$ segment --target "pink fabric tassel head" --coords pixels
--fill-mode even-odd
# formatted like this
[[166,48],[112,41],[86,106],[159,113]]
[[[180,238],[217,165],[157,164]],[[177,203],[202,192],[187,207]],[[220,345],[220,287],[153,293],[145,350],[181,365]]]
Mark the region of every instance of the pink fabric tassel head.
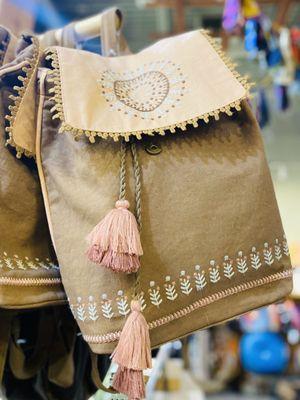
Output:
[[113,388],[118,391],[127,395],[132,400],[139,400],[145,398],[145,387],[143,375],[143,370],[151,368],[152,364],[151,353],[151,348],[148,324],[141,311],[140,301],[134,300],[131,303],[131,313],[128,317],[122,330],[118,344],[111,357],[113,362],[117,363],[119,367],[113,381]]
[[121,272],[130,273],[135,272],[139,269],[140,265],[139,257],[143,254],[137,222],[135,217],[129,210],[129,202],[126,200],[118,200],[115,205],[115,208],[106,215],[91,232],[87,238],[89,246],[86,254],[90,261],[99,264],[116,272]]

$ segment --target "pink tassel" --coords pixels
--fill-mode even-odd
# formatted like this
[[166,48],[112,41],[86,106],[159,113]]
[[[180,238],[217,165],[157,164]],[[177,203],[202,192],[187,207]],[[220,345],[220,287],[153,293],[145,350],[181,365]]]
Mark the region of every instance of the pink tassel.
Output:
[[127,395],[129,400],[137,400],[145,398],[145,386],[144,382],[143,371],[130,370],[125,368],[119,367],[114,377],[113,387],[120,393],[123,393]]
[[134,300],[131,303],[131,313],[128,317],[123,328],[118,344],[111,357],[113,362],[117,363],[119,366],[117,373],[115,375],[113,383],[113,388],[118,391],[127,395],[132,400],[139,400],[145,398],[145,386],[143,376],[143,370],[150,368],[152,364],[151,353],[151,347],[148,324],[141,311],[140,301]]
[[140,262],[139,258],[143,253],[140,239],[140,235],[135,217],[128,209],[130,203],[126,200],[120,200],[116,202],[115,208],[108,213],[104,218],[92,231],[87,238],[89,246],[86,254],[90,261],[100,264],[116,272],[122,272],[129,273],[136,272],[140,266]]

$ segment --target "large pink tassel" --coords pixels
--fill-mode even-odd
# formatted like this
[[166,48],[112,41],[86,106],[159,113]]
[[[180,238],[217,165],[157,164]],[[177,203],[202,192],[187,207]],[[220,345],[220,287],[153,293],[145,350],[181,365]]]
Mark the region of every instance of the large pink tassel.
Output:
[[119,392],[123,393],[128,396],[129,400],[139,400],[145,398],[145,387],[143,375],[143,370],[151,368],[152,364],[151,353],[151,348],[149,332],[149,327],[141,311],[140,301],[134,300],[131,303],[131,313],[128,317],[122,330],[118,344],[111,357],[113,362],[117,363],[119,367],[114,377],[113,388]]
[[89,245],[87,252],[87,256],[92,262],[100,264],[116,272],[122,272],[129,273],[136,272],[140,266],[140,262],[139,258],[143,253],[141,244],[139,231],[135,217],[128,209],[130,203],[126,200],[120,200],[116,202],[115,208],[108,213],[104,218],[92,231],[87,238]]

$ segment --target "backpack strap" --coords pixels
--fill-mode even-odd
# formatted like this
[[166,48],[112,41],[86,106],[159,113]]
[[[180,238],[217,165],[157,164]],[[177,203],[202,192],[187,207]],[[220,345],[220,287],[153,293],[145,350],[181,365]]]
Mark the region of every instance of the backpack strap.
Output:
[[15,377],[22,380],[31,378],[37,374],[37,373],[46,362],[50,352],[54,333],[53,322],[51,315],[47,310],[40,310],[40,314],[37,337],[34,349],[31,355],[28,357],[19,343],[21,325],[20,322],[20,318],[15,318],[12,324],[12,333],[9,348],[9,361],[10,367]]
[[96,387],[101,390],[108,393],[113,394],[119,393],[112,388],[107,388],[103,383],[100,377],[98,367],[98,355],[90,351],[91,363],[92,368],[91,369],[91,374],[92,380]]
[[[127,43],[122,33],[123,18],[121,12],[118,8],[114,7],[104,11],[102,15],[101,22],[101,33],[100,31],[101,43],[102,55],[107,56],[111,56],[122,55],[131,53]],[[116,25],[116,15],[120,21],[120,25],[118,28]]]
[[6,361],[9,344],[11,333],[11,326],[13,314],[14,313],[9,311],[3,310],[1,310],[0,317],[0,384],[1,386]]

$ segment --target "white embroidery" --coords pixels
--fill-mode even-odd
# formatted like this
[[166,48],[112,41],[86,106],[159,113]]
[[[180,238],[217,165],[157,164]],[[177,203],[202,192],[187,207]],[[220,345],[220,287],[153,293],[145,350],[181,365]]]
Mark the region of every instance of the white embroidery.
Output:
[[234,275],[235,273],[233,267],[233,260],[230,259],[228,255],[225,255],[224,257],[223,268],[224,272],[224,276],[229,279],[231,279]]
[[89,317],[91,320],[95,322],[99,317],[97,311],[97,305],[95,301],[94,300],[93,296],[89,296],[88,311]]
[[37,267],[36,264],[32,261],[30,261],[28,257],[25,257],[25,261],[27,265],[30,269],[36,270],[38,269],[38,265]]
[[207,284],[205,276],[205,272],[202,270],[201,269],[200,265],[196,265],[195,268],[194,276],[195,280],[196,290],[199,291],[204,289]]
[[138,299],[140,302],[141,306],[141,310],[144,311],[147,306],[147,304],[144,297],[144,292],[141,292],[140,294],[139,292]]
[[180,279],[180,288],[182,293],[186,295],[189,295],[192,291],[193,289],[191,285],[190,276],[185,274],[187,273],[185,271],[181,271],[179,281]]
[[265,263],[270,266],[274,263],[274,259],[272,253],[272,247],[267,244],[269,243],[264,243],[264,249],[263,251]]
[[26,270],[26,266],[24,264],[23,260],[19,259],[20,258],[16,255],[14,255],[15,261],[16,264],[18,269]]
[[45,261],[38,259],[40,258],[36,258],[33,260],[29,259],[29,257],[25,256],[24,259],[20,258],[19,255],[15,254],[12,256],[10,256],[5,252],[4,251],[2,257],[0,254],[0,268],[7,268],[12,270],[17,269],[26,271],[27,269],[37,270],[40,268],[47,269],[45,270],[54,269],[58,269],[60,268],[56,265],[48,258],[47,257]]
[[170,276],[166,276],[165,281],[165,285],[164,283],[166,294],[167,299],[173,301],[177,299],[178,295],[176,291],[176,287],[175,281],[170,282],[172,281],[171,280]]
[[285,234],[283,237],[284,239],[282,243],[283,252],[288,258],[290,255],[288,244],[286,240]]
[[118,293],[117,301],[117,305],[119,312],[119,314],[125,317],[126,316],[130,313],[130,310],[127,299],[127,296],[125,296],[122,290],[119,290]]
[[254,269],[258,270],[262,265],[260,259],[259,253],[256,249],[256,247],[252,247],[252,251],[250,255],[250,259],[251,265]]
[[278,239],[275,240],[274,252],[275,254],[275,258],[279,261],[282,257],[281,245],[280,244]]
[[238,252],[238,257],[236,258],[237,264],[237,268],[239,272],[243,274],[247,272],[248,271],[247,262],[247,257],[243,255],[243,252],[241,251]]
[[219,267],[214,260],[212,260],[210,261],[210,265],[211,267],[209,269],[210,280],[212,283],[216,283],[221,279],[219,271]]
[[110,319],[113,317],[114,313],[112,309],[112,301],[108,299],[107,295],[105,294],[103,294],[102,297],[101,306],[102,314],[105,318]]
[[160,287],[158,286],[155,287],[155,283],[154,281],[150,281],[150,286],[149,290],[148,290],[151,303],[156,306],[159,307],[162,302],[162,299],[160,293]]
[[[194,288],[198,292],[204,289],[210,282],[214,284],[225,278],[234,281],[237,271],[245,276],[245,282],[247,283],[246,275],[250,268],[252,268],[257,271],[264,265],[272,265],[275,261],[279,262],[285,254],[287,257],[289,253],[285,237],[281,243],[277,238],[274,243],[274,254],[272,247],[267,243],[264,244],[262,250],[258,251],[257,247],[252,247],[249,259],[244,255],[242,251],[238,251],[235,264],[233,259],[228,256],[224,256],[222,274],[219,266],[215,260],[211,260],[208,271],[203,270],[199,265],[195,265],[192,280],[187,270],[181,271],[178,279],[172,280],[170,275],[166,275],[162,288],[154,281],[149,281],[149,298],[146,299],[143,292],[138,295],[143,311],[149,305],[149,301],[158,308],[163,302],[162,291],[168,301],[175,301],[179,298],[181,293],[187,296],[191,293]],[[119,290],[115,299],[109,299],[107,294],[102,294],[101,306],[96,304],[93,296],[88,296],[85,304],[80,296],[75,304],[70,304],[70,308],[76,319],[87,322],[97,320],[102,314],[104,318],[111,319],[115,314],[113,310],[115,305],[121,315],[125,317],[130,313],[130,309],[127,298],[122,290]],[[2,264],[4,269],[11,262],[16,269],[18,258],[15,254],[12,259],[5,254],[5,258],[0,256],[0,269]],[[27,265],[30,260],[25,260]],[[5,263],[4,259],[8,260]],[[20,263],[21,268],[23,263]]]
[[83,298],[79,297],[77,299],[77,310],[76,308],[77,313],[77,317],[79,320],[84,322],[86,320],[85,309],[85,304],[80,302],[83,300],[81,299]]

